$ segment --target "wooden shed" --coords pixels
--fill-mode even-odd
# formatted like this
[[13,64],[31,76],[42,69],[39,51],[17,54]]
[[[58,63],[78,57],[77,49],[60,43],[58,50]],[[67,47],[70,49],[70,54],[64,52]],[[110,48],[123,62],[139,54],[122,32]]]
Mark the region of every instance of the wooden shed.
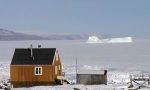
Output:
[[103,84],[107,84],[107,70],[81,70],[77,72],[77,78],[76,76],[77,82],[77,84],[94,85]]
[[10,73],[11,85],[14,87],[19,87],[23,86],[25,87],[37,85],[52,85],[57,84],[57,77],[63,76],[62,75],[62,66],[60,58],[57,50],[55,49],[57,48],[32,48],[32,45],[31,48],[20,48],[15,49],[15,50],[12,61],[10,67]]

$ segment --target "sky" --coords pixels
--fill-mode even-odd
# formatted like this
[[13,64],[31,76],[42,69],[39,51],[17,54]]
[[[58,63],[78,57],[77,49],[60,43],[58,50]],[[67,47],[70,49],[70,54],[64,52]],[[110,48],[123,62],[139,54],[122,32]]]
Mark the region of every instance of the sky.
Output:
[[16,31],[36,34],[63,33],[88,33],[92,34],[97,33],[107,35],[125,36],[142,37],[150,37],[150,0],[0,0],[0,28]]

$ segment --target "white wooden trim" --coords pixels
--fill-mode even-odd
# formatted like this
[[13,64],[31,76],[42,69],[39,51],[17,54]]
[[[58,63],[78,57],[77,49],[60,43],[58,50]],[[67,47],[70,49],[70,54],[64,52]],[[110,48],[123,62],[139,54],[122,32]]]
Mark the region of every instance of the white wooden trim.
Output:
[[55,60],[56,50],[55,52],[52,65],[54,65]]

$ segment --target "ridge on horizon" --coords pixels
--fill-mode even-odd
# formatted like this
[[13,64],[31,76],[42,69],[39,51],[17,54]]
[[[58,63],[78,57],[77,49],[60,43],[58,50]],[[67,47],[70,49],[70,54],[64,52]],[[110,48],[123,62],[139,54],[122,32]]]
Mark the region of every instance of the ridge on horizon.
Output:
[[[9,41],[13,40],[11,41],[20,40],[86,40],[93,34],[89,34],[75,33],[50,33],[47,35],[46,36],[44,35],[30,34],[19,32],[6,29],[4,29],[0,28],[0,40],[3,41]],[[97,35],[102,38],[109,37],[111,36],[105,35]]]

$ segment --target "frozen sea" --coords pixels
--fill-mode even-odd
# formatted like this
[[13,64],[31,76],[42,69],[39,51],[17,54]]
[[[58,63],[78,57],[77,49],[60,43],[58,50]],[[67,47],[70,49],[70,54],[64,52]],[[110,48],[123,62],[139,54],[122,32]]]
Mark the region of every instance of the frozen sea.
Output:
[[[7,82],[10,77],[9,74],[9,65],[12,59],[14,52],[15,48],[30,48],[30,44],[32,44],[35,49],[38,45],[42,45],[43,48],[57,48],[59,52],[63,65],[63,70],[64,72],[65,70],[67,79],[72,82],[75,82],[75,71],[76,59],[77,57],[78,69],[93,69],[95,70],[104,69],[108,70],[108,86],[104,86],[105,89],[103,89],[103,86],[81,86],[70,86],[54,87],[54,90],[73,90],[73,87],[80,87],[87,88],[91,87],[93,88],[89,90],[112,90],[114,89],[119,90],[115,88],[122,88],[122,84],[124,86],[125,84],[125,87],[129,81],[130,83],[130,75],[134,75],[143,73],[146,74],[150,75],[150,39],[135,39],[134,38],[133,43],[92,43],[86,43],[86,40],[45,40],[39,41],[41,40],[23,41],[0,41],[0,85],[2,84],[1,82]],[[33,87],[35,89],[40,87]],[[72,89],[66,89],[66,87],[70,88]],[[102,88],[100,89],[93,89],[95,88]],[[109,87],[111,89],[106,89]],[[53,88],[51,87],[46,87],[49,88]],[[46,89],[41,89],[44,90]]]
[[150,71],[150,39],[145,39],[141,40],[134,40],[134,42],[132,43],[109,43],[87,44],[86,41],[82,40],[83,41],[69,40],[59,40],[35,41],[0,41],[0,62],[11,62],[11,61],[15,48],[29,48],[31,43],[34,46],[32,47],[36,47],[40,44],[44,48],[55,48],[55,46],[58,50],[61,58],[64,65],[75,65],[75,59],[77,58],[78,63],[79,67],[80,65],[93,66],[115,70],[115,69],[126,70],[140,70],[148,72]]

